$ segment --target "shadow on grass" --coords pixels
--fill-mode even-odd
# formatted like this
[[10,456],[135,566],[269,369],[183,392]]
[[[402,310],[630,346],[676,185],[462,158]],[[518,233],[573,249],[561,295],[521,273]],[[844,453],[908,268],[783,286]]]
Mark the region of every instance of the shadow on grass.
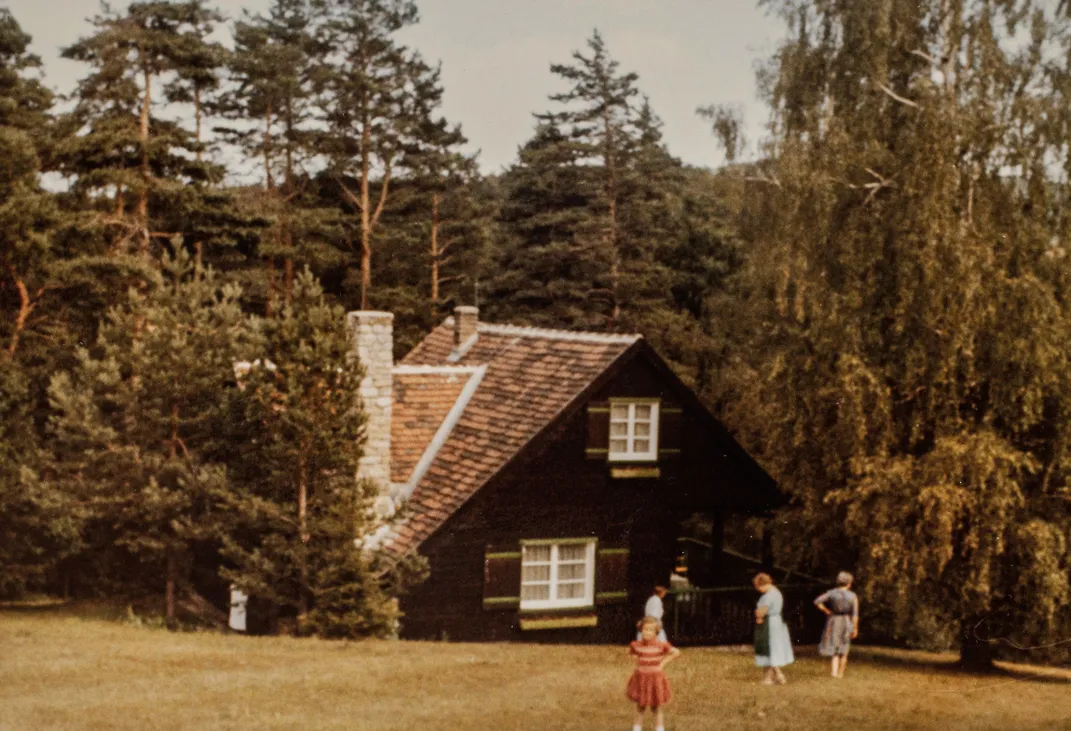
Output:
[[953,654],[942,654],[864,646],[852,649],[851,659],[886,668],[936,673],[954,676],[1025,681],[1044,683],[1071,684],[1071,670],[1058,666],[1026,665],[1000,662],[988,669],[966,666]]

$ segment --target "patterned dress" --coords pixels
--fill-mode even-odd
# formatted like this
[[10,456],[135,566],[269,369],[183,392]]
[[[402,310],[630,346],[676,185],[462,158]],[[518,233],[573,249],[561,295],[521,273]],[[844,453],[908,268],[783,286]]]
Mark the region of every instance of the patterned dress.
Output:
[[764,620],[768,624],[770,636],[770,655],[755,655],[756,665],[760,667],[781,667],[794,662],[794,655],[788,628],[782,617],[782,612],[784,600],[780,591],[776,587],[772,587],[762,595],[756,606],[768,608]]
[[656,707],[665,705],[672,697],[669,683],[661,667],[661,661],[672,652],[673,648],[668,642],[655,639],[651,641],[634,641],[630,643],[629,650],[630,654],[636,657],[636,668],[629,679],[626,691],[627,697],[640,706]]
[[815,600],[815,605],[823,605],[833,613],[828,617],[819,645],[820,654],[828,657],[847,654],[850,646],[854,622],[858,618],[859,608],[858,596],[853,592],[843,588],[836,588],[824,593]]

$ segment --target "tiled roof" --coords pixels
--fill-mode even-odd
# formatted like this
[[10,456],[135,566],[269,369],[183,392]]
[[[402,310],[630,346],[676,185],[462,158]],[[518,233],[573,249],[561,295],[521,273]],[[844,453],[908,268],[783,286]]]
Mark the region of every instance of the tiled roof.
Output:
[[391,427],[391,483],[406,483],[454,405],[475,370],[470,368],[403,368],[393,368],[392,377],[393,397]]
[[[476,337],[459,355],[453,352],[453,318],[448,318],[400,362],[400,369],[419,366],[483,366],[480,380],[410,495],[408,516],[396,528],[388,545],[400,554],[413,549],[425,540],[606,369],[640,339],[638,335],[605,335],[479,323]],[[426,409],[427,417],[415,419],[421,424],[420,435],[407,449],[415,450],[443,405]],[[395,406],[394,422],[413,410]],[[426,393],[437,393],[436,398],[446,398],[439,386],[428,385]],[[392,425],[392,440],[401,427]]]

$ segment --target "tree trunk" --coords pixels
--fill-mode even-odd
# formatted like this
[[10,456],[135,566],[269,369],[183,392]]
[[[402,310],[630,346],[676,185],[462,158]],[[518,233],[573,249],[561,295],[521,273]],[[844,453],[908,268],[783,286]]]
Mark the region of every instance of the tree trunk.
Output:
[[433,304],[437,305],[439,301],[440,275],[440,255],[438,241],[439,219],[439,207],[440,199],[438,193],[434,193],[432,197],[432,217],[430,250],[431,258],[431,299]]
[[139,225],[141,226],[141,252],[147,256],[149,252],[149,237],[148,208],[149,186],[151,174],[149,159],[149,128],[151,104],[151,75],[148,67],[144,67],[143,72],[145,88],[140,120],[141,164],[140,174],[142,187],[139,195],[137,212]]
[[[361,189],[361,291],[360,310],[368,310],[368,295],[371,284],[371,255],[370,232],[371,222],[369,208],[369,186],[371,129],[366,110],[362,134]],[[366,93],[366,109],[368,102]]]
[[975,672],[995,672],[995,645],[984,637],[982,626],[985,618],[979,617],[974,617],[963,621],[961,625],[960,638],[961,642],[959,664],[962,668]]
[[307,475],[308,463],[306,453],[306,445],[302,444],[299,460],[298,491],[298,513],[299,535],[302,544],[299,571],[300,579],[298,617],[298,633],[301,634],[301,623],[308,611],[308,582],[308,568],[306,560],[306,550],[309,539],[309,535],[307,531],[307,502],[308,496]]
[[167,552],[166,602],[166,615],[167,623],[170,627],[175,621],[175,591],[176,585],[177,563],[173,550],[170,547]]
[[7,350],[7,355],[9,359],[14,357],[23,331],[27,320],[34,307],[24,282],[12,272],[12,276],[15,280],[20,302],[19,308]]
[[271,159],[272,139],[271,135],[272,113],[272,108],[269,101],[266,109],[262,151],[265,173],[265,177],[266,189],[270,195],[274,190],[274,182],[271,169]]
[[283,238],[286,251],[284,270],[284,299],[288,304],[291,300],[294,271],[293,238],[291,212],[292,200],[295,193],[293,163],[293,122],[292,103],[288,100],[286,111],[286,124],[287,134],[286,138],[285,161],[284,199],[281,220],[283,231]]
[[611,306],[610,325],[616,323],[620,317],[620,305],[619,292],[620,268],[619,234],[616,216],[617,209],[616,162],[614,155],[614,141],[613,128],[610,117],[609,106],[605,105],[603,113],[604,131],[604,164],[608,173],[607,186],[607,194],[609,206],[608,251],[611,258],[610,267],[610,284]]
[[202,120],[201,97],[201,92],[200,88],[195,86],[194,91],[195,116],[196,122],[196,128],[195,137],[197,145],[197,149],[195,153],[197,163],[202,163],[202,152],[201,148],[202,134]]

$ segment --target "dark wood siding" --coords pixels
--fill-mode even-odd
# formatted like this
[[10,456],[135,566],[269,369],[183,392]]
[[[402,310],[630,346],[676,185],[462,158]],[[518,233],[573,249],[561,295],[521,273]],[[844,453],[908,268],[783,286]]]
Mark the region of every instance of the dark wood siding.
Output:
[[[707,426],[707,417],[685,404],[675,419],[680,454],[658,461],[658,477],[613,478],[609,462],[589,458],[590,422],[586,408],[580,408],[540,437],[475,495],[423,544],[420,551],[430,562],[430,578],[402,601],[404,637],[469,641],[512,641],[625,643],[634,635],[634,625],[654,584],[667,584],[676,556],[679,519],[689,511],[753,506],[745,471],[718,442]],[[574,614],[596,615],[597,626],[567,629],[521,630],[520,619],[525,614],[516,610],[484,609],[487,546],[517,546],[520,540],[593,537],[603,546],[628,547],[627,601],[602,603]],[[657,368],[640,357],[625,366],[587,402],[604,403],[614,397],[658,397],[681,407],[680,393],[673,391]]]

